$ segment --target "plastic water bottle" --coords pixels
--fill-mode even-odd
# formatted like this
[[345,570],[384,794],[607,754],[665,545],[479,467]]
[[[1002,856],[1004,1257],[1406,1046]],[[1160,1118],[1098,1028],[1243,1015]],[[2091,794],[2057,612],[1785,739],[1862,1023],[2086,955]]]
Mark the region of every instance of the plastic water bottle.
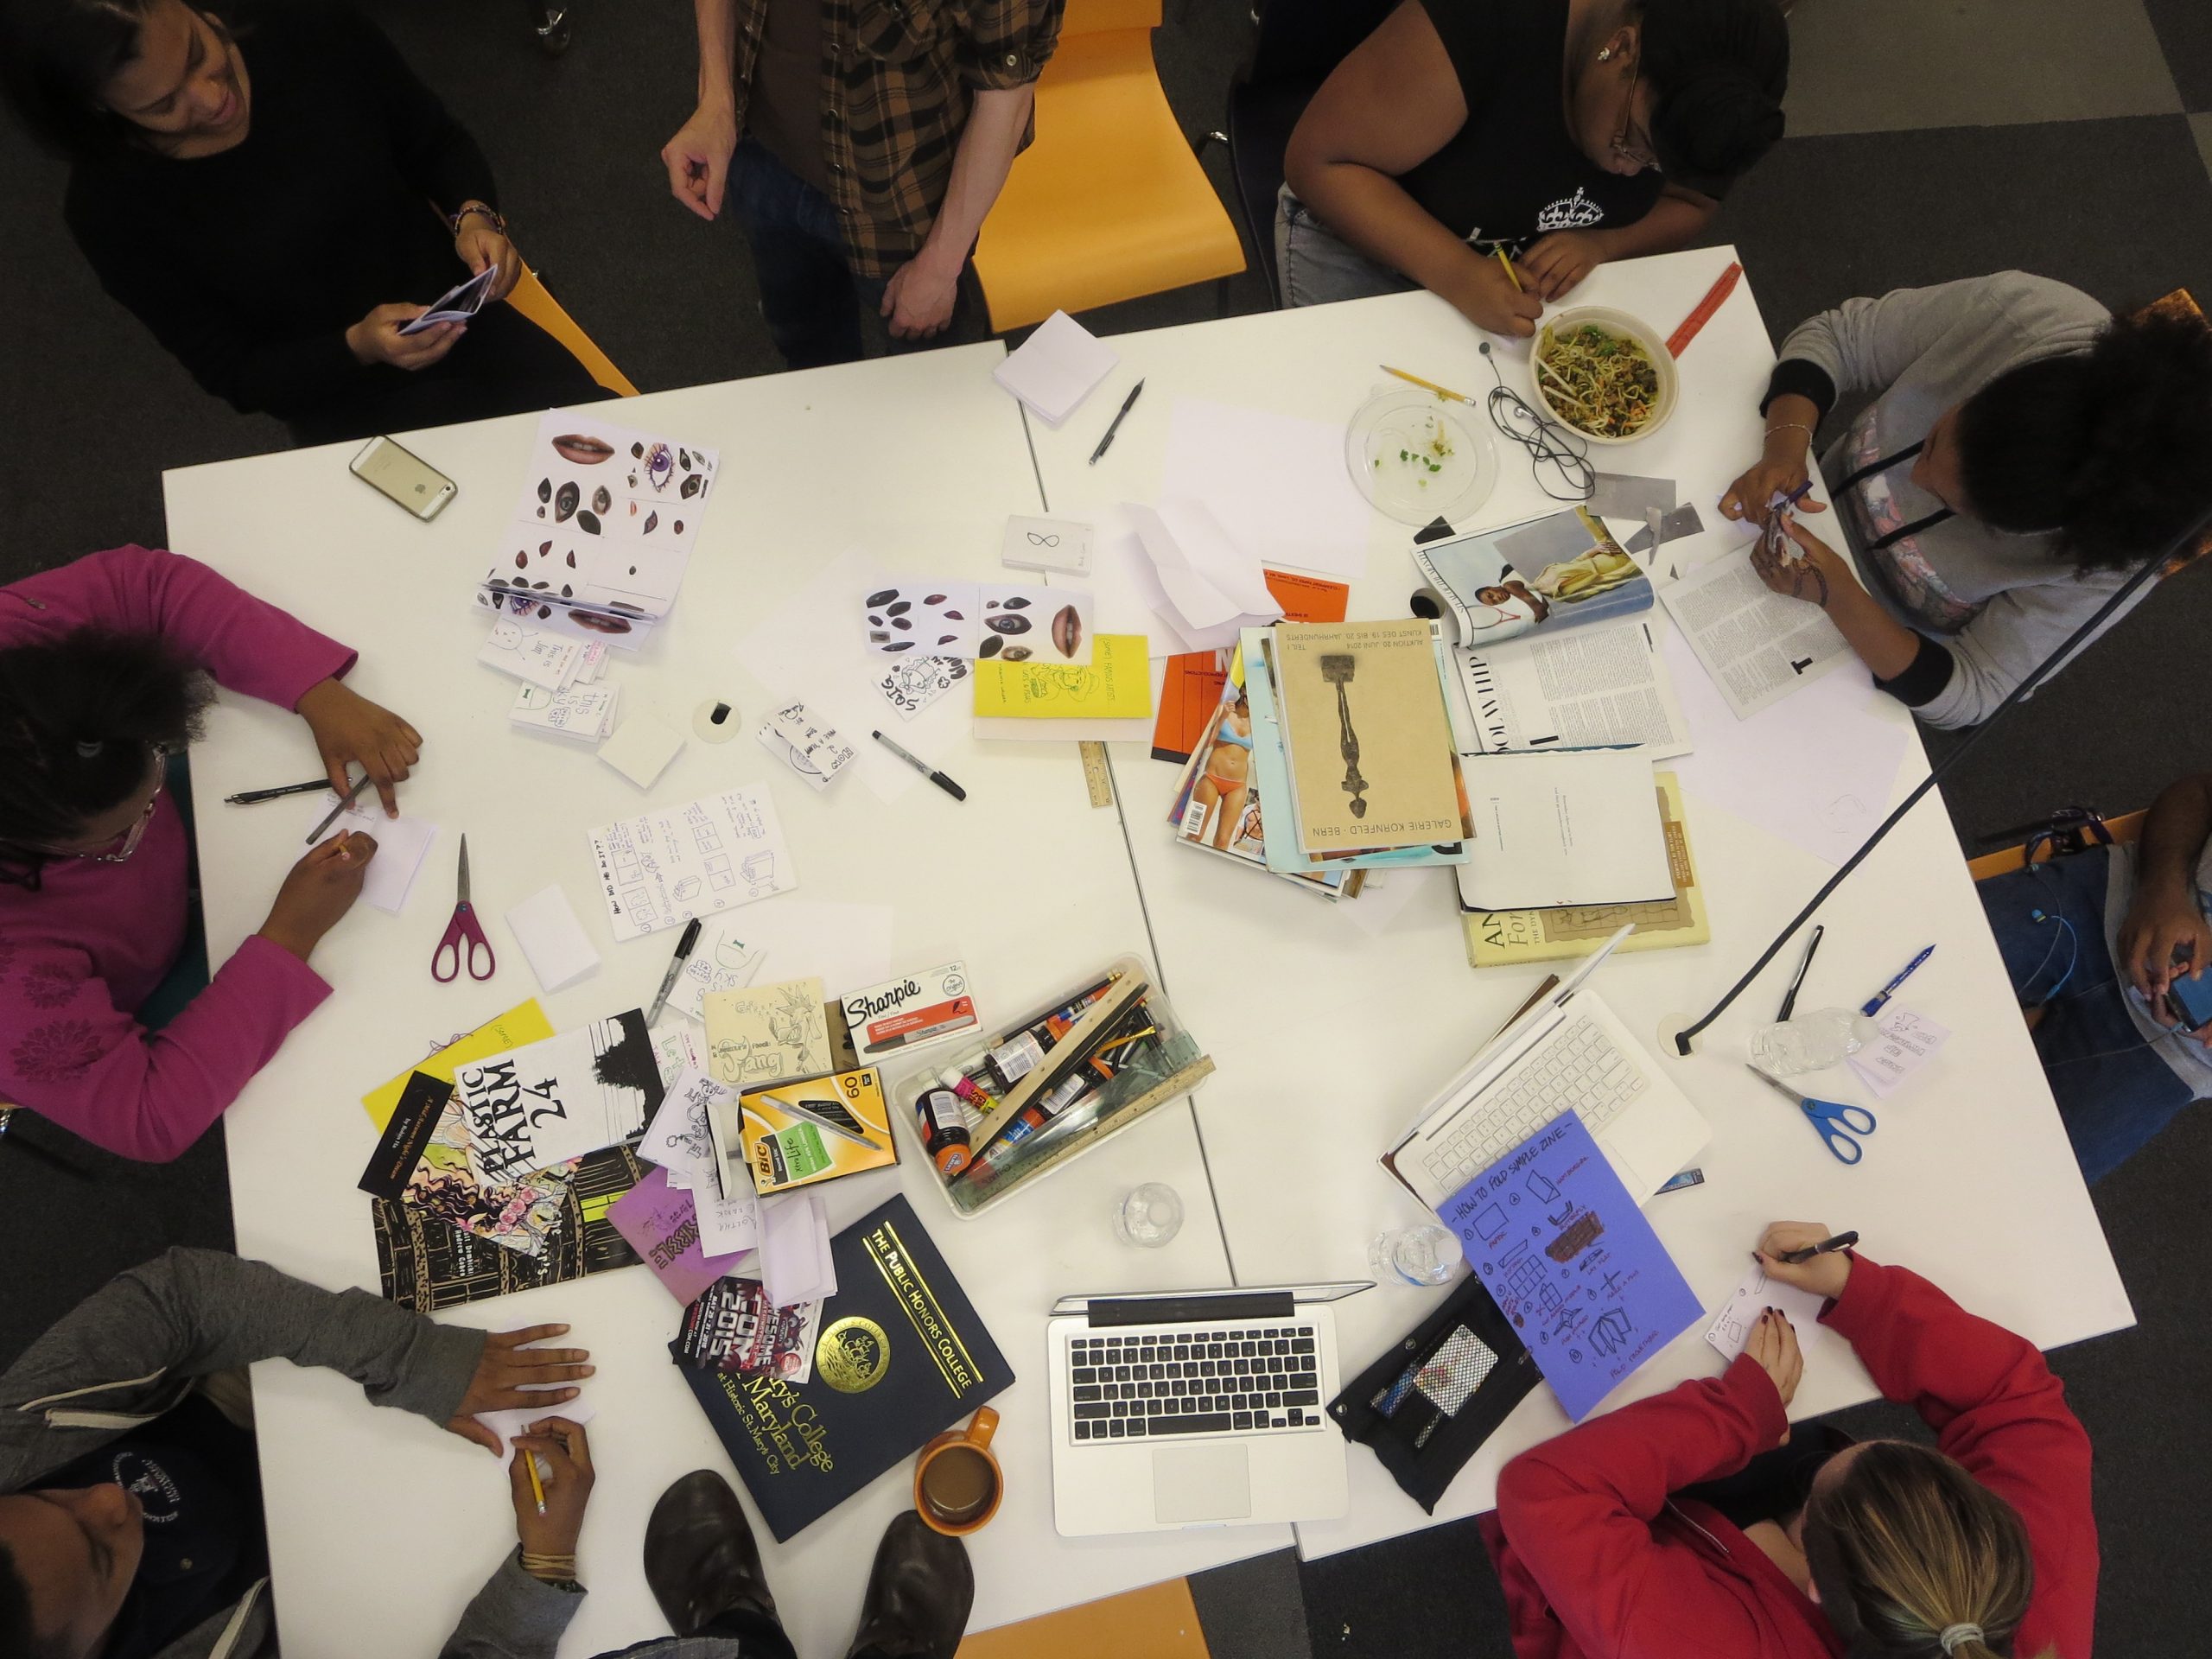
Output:
[[1433,1224],[1415,1228],[1388,1230],[1378,1236],[1370,1246],[1368,1257],[1371,1273],[1382,1282],[1428,1287],[1447,1282],[1464,1257],[1459,1236],[1442,1226]]
[[1169,1243],[1179,1232],[1184,1216],[1184,1205],[1174,1188],[1163,1183],[1147,1182],[1134,1189],[1116,1209],[1114,1217],[1115,1230],[1122,1242],[1141,1248],[1158,1248]]
[[1873,1020],[1851,1008],[1830,1007],[1796,1014],[1792,1020],[1767,1026],[1753,1034],[1749,1046],[1752,1065],[1777,1077],[1830,1068],[1878,1036]]

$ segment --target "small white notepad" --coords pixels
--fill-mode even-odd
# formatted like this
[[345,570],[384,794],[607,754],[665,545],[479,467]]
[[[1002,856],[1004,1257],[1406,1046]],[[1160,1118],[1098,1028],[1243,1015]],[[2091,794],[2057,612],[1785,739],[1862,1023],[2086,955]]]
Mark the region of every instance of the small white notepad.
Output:
[[596,968],[601,961],[559,885],[544,888],[507,912],[505,918],[544,991],[550,993],[563,988]]
[[1020,348],[1007,356],[993,372],[997,382],[1052,428],[1058,428],[1118,363],[1118,354],[1064,312],[1055,311]]

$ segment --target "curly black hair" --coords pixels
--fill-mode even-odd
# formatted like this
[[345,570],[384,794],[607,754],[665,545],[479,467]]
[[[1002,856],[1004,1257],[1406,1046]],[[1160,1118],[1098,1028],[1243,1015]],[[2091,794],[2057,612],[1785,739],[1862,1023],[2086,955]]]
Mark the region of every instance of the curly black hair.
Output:
[[1665,175],[1715,196],[1766,154],[1784,133],[1783,105],[1790,63],[1788,30],[1777,0],[1644,0],[1640,23],[1641,71],[1657,93],[1651,125],[1652,140]]
[[1962,481],[1972,513],[1994,528],[2015,533],[2052,532],[2082,572],[2131,569],[2157,553],[2212,505],[2212,327],[2194,314],[2153,308],[2117,316],[2088,350],[2046,358],[2013,367],[1981,387],[1960,407],[1956,433]]
[[153,748],[180,749],[198,737],[213,690],[207,677],[156,636],[122,633],[88,626],[53,641],[0,648],[0,880],[35,887],[43,858],[31,849],[77,836],[87,823],[123,803],[144,784]]

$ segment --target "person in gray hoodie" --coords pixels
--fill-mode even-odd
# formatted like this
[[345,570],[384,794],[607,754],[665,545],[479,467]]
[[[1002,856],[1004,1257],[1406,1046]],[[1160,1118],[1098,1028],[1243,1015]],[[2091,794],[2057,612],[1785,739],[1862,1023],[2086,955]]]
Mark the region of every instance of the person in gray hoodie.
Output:
[[1822,606],[1884,689],[1936,728],[1976,726],[2131,576],[2212,506],[2212,332],[2190,304],[2173,300],[2118,317],[2085,293],[2050,279],[2010,271],[1848,302],[1801,323],[1785,340],[1762,405],[1767,428],[1763,454],[1721,498],[1724,515],[1767,526],[1777,499],[1804,485],[1816,429],[1847,394],[1873,394],[1822,454],[1848,558],[1784,513],[1791,549],[1762,543],[1753,564],[1775,592]]
[[[409,1411],[496,1454],[501,1444],[475,1413],[566,1402],[575,1387],[523,1389],[522,1383],[573,1383],[593,1370],[582,1350],[526,1346],[565,1334],[559,1324],[498,1335],[439,1325],[358,1289],[328,1293],[258,1262],[210,1251],[178,1249],[119,1276],[63,1318],[0,1376],[0,1653],[18,1659],[265,1659],[277,1652],[257,1464],[240,1376],[246,1364],[271,1357],[336,1370],[360,1383],[371,1403]],[[536,1637],[547,1654],[570,1616],[571,1596],[525,1572],[519,1550],[510,1552],[471,1606],[454,1642],[466,1652],[526,1651]]]

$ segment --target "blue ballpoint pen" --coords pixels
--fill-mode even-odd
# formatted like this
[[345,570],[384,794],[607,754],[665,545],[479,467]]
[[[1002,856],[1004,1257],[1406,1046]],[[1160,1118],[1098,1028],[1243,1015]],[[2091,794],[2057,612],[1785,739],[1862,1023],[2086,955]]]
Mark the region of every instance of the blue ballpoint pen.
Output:
[[1863,1015],[1872,1016],[1890,1000],[1897,988],[1931,956],[1936,946],[1931,944],[1923,950],[1910,962],[1873,997],[1862,1006],[1860,1012]]

